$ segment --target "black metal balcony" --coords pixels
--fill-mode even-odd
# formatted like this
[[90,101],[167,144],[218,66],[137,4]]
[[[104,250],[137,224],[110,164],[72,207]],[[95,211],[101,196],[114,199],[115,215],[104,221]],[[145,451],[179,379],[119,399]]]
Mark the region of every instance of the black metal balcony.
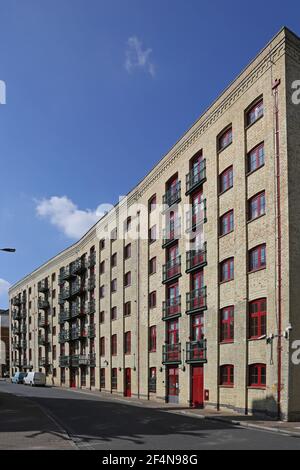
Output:
[[206,363],[207,361],[207,341],[208,340],[204,339],[203,340],[188,342],[186,344],[186,362],[189,363]]
[[71,357],[69,356],[60,356],[59,359],[59,366],[62,367],[70,367],[71,363]]
[[48,363],[48,359],[45,357],[39,357],[38,361],[39,367],[47,367]]
[[64,309],[60,311],[59,316],[59,323],[61,324],[71,319],[71,311],[69,307],[68,308],[64,308]]
[[92,252],[88,258],[88,267],[90,268],[96,265],[96,253],[94,252],[93,254]]
[[21,297],[17,296],[18,297],[13,298],[13,306],[15,306],[19,307],[21,304]]
[[71,358],[71,363],[72,367],[74,367],[87,366],[89,362],[89,359],[87,355],[80,354],[82,355],[72,355]]
[[48,324],[48,320],[46,316],[47,315],[39,315],[38,320],[38,327],[41,328],[45,328]]
[[71,273],[76,275],[81,273],[84,272],[87,268],[87,264],[84,258],[79,258],[71,264]]
[[44,298],[39,297],[38,302],[38,308],[42,310],[45,310],[49,308],[50,306],[50,304],[48,300],[46,299],[42,299]]
[[48,342],[48,341],[45,335],[39,335],[38,338],[38,344],[41,346],[45,346]]
[[206,180],[206,159],[202,159],[197,166],[192,169],[191,170],[186,176],[186,195],[187,195],[191,194],[194,190],[198,189]]
[[90,291],[95,289],[96,284],[96,280],[95,276],[91,276],[89,280],[88,281],[88,290]]
[[20,329],[20,331],[22,335],[26,335],[27,331],[27,327],[26,324],[21,324]]
[[169,299],[163,302],[162,309],[163,310],[162,319],[164,321],[174,318],[177,318],[181,316],[181,297],[179,294],[179,296]]
[[12,334],[15,335],[20,335],[21,333],[21,331],[19,327],[15,326],[12,328]]
[[77,328],[72,328],[71,331],[70,338],[71,340],[75,340],[87,338],[87,328],[75,327]]
[[48,279],[47,278],[39,282],[38,283],[38,292],[43,293],[47,292],[49,289]]
[[207,290],[206,285],[205,287],[198,289],[196,289],[186,294],[186,313],[189,314],[196,312],[202,311],[207,309]]
[[96,363],[96,354],[94,353],[90,353],[88,356],[88,365],[91,367],[95,367]]
[[189,273],[206,265],[207,263],[207,245],[205,241],[203,248],[204,249],[191,250],[186,253],[186,273]]
[[12,349],[15,350],[20,350],[21,348],[21,341],[14,341],[12,344]]
[[59,333],[59,337],[58,339],[59,343],[64,343],[68,341],[69,341],[70,337],[70,330],[63,330]]
[[96,306],[94,298],[93,300],[89,301],[87,307],[87,313],[90,314],[94,314],[96,310]]
[[70,289],[70,293],[69,297],[71,297],[75,296],[80,295],[86,291],[86,285],[82,281],[78,279],[75,283],[72,284]]
[[84,303],[77,303],[79,304],[75,304],[71,305],[71,316],[72,318],[76,318],[86,314],[86,307]]
[[181,238],[181,220],[179,217],[176,221],[170,222],[169,227],[163,230],[163,237],[162,248],[166,248]]
[[21,297],[21,304],[24,304],[22,305],[26,304],[27,298],[26,293],[23,293]]
[[21,312],[18,310],[13,310],[12,315],[13,320],[18,321],[21,319]]
[[65,301],[69,299],[71,295],[70,294],[70,288],[68,287],[63,287],[65,288],[61,289],[60,294],[60,301],[61,299],[60,303]]
[[163,345],[162,362],[164,364],[180,364],[181,362],[181,343],[178,343],[174,344],[167,344]]
[[23,339],[20,344],[21,344],[21,349],[23,349],[23,350],[27,348],[27,341]]
[[170,260],[164,265],[163,266],[163,276],[162,281],[164,284],[174,280],[181,276],[181,257],[180,255],[175,258]]
[[26,308],[23,307],[20,312],[20,318],[21,320],[25,320],[27,316],[27,312]]
[[96,335],[96,328],[94,324],[93,325],[89,325],[88,328],[88,337],[90,338],[94,338]]
[[199,204],[193,207],[186,215],[186,231],[188,232],[194,230],[198,228],[203,224],[207,222],[207,214],[206,203],[206,199]]
[[163,205],[168,207],[169,208],[176,204],[180,202],[181,198],[181,183],[179,180],[176,184],[166,191],[166,192],[163,196]]
[[63,282],[68,280],[72,278],[75,275],[72,272],[71,268],[70,266],[66,266],[60,270],[59,279],[59,283],[63,283]]

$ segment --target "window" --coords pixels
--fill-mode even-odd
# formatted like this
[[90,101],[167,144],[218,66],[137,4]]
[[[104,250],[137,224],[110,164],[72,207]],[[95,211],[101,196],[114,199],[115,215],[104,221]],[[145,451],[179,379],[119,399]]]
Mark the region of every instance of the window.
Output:
[[101,337],[100,340],[100,355],[101,357],[105,356],[105,337]]
[[105,320],[105,315],[104,311],[101,311],[99,316],[100,318],[100,323],[103,324]]
[[105,292],[105,287],[102,285],[100,288],[99,292],[100,298],[104,298]]
[[111,257],[111,267],[116,267],[117,265],[117,253],[114,253]]
[[246,120],[247,126],[249,126],[255,122],[261,117],[264,115],[264,108],[263,99],[262,99],[257,102],[247,111],[246,116]]
[[131,332],[129,331],[130,332],[125,332],[124,337],[124,353],[127,354],[131,354]]
[[152,226],[149,230],[149,243],[152,243],[156,241],[156,225]]
[[117,368],[113,368],[111,374],[111,386],[112,390],[116,390],[117,388]]
[[100,387],[101,389],[105,388],[105,368],[101,368],[100,371]]
[[152,393],[156,393],[156,367],[153,367],[149,369],[149,392]]
[[105,261],[102,261],[100,264],[100,274],[104,274],[105,270]]
[[249,304],[249,339],[256,339],[266,335],[267,303],[266,298],[255,300]]
[[220,385],[226,387],[233,387],[234,385],[234,366],[232,365],[222,365],[220,369]]
[[231,258],[226,260],[221,263],[220,276],[220,281],[222,282],[226,282],[230,281],[234,279],[234,258]]
[[156,257],[152,258],[149,262],[149,274],[151,275],[155,273],[156,273]]
[[131,302],[129,301],[125,303],[124,306],[124,316],[130,316],[131,314]]
[[235,307],[231,306],[229,307],[223,308],[220,313],[220,341],[224,343],[231,342],[233,342],[234,338],[234,308]]
[[113,336],[112,334],[111,341],[111,352],[112,356],[116,356],[117,354],[117,336],[115,333]]
[[232,132],[232,127],[231,127],[227,129],[219,136],[218,141],[218,150],[221,151],[231,144],[232,142],[233,133]]
[[234,214],[233,209],[222,216],[220,218],[220,236],[224,236],[224,235],[228,234],[234,230]]
[[131,284],[131,273],[130,271],[128,272],[124,275],[124,285],[125,287],[129,287]]
[[113,321],[117,319],[117,307],[115,306],[111,308],[111,320]]
[[131,256],[131,243],[130,243],[124,247],[124,257],[125,259],[129,259]]
[[266,365],[264,364],[253,364],[249,366],[249,386],[251,387],[264,388],[266,387]]
[[95,387],[95,368],[90,368],[90,383],[91,387]]
[[154,291],[149,294],[149,308],[152,309],[156,307],[156,291]]
[[254,171],[258,169],[264,165],[265,161],[264,142],[256,147],[248,153],[248,171],[249,173]]
[[128,232],[131,228],[131,219],[132,221],[131,217],[128,217],[125,223],[125,231]]
[[220,193],[222,193],[228,190],[233,187],[233,168],[232,166],[228,168],[220,175]]
[[248,220],[251,221],[265,214],[265,192],[261,192],[250,199],[248,203]]
[[111,240],[112,242],[117,240],[117,236],[118,232],[117,233],[117,228],[114,228],[111,232]]
[[156,352],[156,326],[153,326],[149,328],[149,351],[152,352]]
[[100,250],[103,250],[105,247],[105,239],[101,239],[100,242]]
[[117,291],[117,279],[113,279],[111,282],[111,290],[113,293]]
[[149,201],[149,211],[150,213],[154,211],[156,209],[157,201],[156,195],[153,195],[151,199]]
[[249,270],[252,272],[260,269],[264,269],[266,266],[266,245],[264,244],[251,249],[249,253]]

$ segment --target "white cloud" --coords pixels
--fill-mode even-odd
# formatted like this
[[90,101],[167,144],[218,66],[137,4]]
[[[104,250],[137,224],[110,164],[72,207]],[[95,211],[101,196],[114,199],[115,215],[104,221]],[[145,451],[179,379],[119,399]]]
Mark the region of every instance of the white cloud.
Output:
[[136,68],[140,68],[146,70],[153,78],[156,72],[155,67],[152,61],[151,63],[150,56],[152,52],[151,48],[143,50],[142,44],[140,40],[135,36],[128,38],[127,45],[126,56],[125,67],[129,74]]
[[36,209],[38,216],[48,220],[68,237],[72,239],[77,239],[82,237],[103,215],[103,211],[100,206],[94,210],[87,209],[85,210],[80,210],[68,197],[64,196],[63,197],[53,196],[53,197],[39,201],[37,201]]
[[1,278],[0,279],[0,299],[7,304],[7,299],[8,291],[10,287],[10,283],[7,281]]

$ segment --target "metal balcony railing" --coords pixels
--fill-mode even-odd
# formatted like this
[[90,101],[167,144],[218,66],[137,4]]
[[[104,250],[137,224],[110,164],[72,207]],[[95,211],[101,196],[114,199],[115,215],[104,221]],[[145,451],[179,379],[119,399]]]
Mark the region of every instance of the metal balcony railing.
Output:
[[21,331],[19,327],[15,326],[12,328],[12,334],[15,335],[20,335],[21,333]]
[[206,285],[205,287],[198,289],[196,289],[186,294],[186,313],[188,314],[197,311],[205,310],[207,307],[207,290]]
[[163,364],[180,363],[181,363],[181,343],[178,343],[174,344],[167,344],[163,345],[162,362]]
[[77,327],[71,329],[70,339],[73,340],[81,339],[83,338],[87,338],[87,328],[83,328]]
[[186,230],[189,231],[195,230],[197,228],[202,224],[206,223],[207,219],[206,200],[205,198],[205,200],[201,202],[201,203],[194,206],[191,210],[187,212],[186,217]]
[[208,340],[204,339],[203,340],[187,342],[186,345],[186,361],[187,363],[200,362],[200,363],[207,362],[207,341]]
[[38,344],[42,346],[45,346],[48,342],[48,341],[45,335],[42,335],[38,336]]
[[179,180],[176,184],[166,191],[166,192],[163,196],[163,205],[166,206],[170,207],[179,202],[180,202],[181,198],[181,183]]
[[46,316],[47,315],[39,315],[38,320],[38,326],[39,328],[43,328],[47,326],[48,324],[48,320]]
[[71,310],[68,308],[64,308],[64,309],[60,311],[59,316],[59,323],[61,324],[71,319]]
[[71,273],[76,275],[83,272],[87,269],[87,264],[85,259],[83,258],[79,258],[71,264]]
[[62,330],[59,334],[59,343],[64,343],[70,340],[70,330]]
[[163,230],[163,236],[162,247],[165,248],[177,240],[181,239],[181,220],[179,217],[177,220],[173,221],[170,222],[168,228],[164,229]]
[[88,267],[90,268],[94,266],[95,266],[96,262],[96,253],[91,253],[89,257],[88,258]]
[[18,310],[13,310],[12,312],[12,316],[13,320],[18,321],[21,319],[21,312]]
[[93,325],[89,325],[88,328],[88,337],[90,338],[94,338],[96,335],[96,328],[94,324]]
[[95,313],[96,309],[96,306],[94,298],[93,301],[92,299],[89,303],[88,301],[88,309],[87,313],[91,314]]
[[46,367],[48,364],[48,359],[45,357],[39,357],[38,361],[39,365],[39,367]]
[[38,302],[38,308],[44,310],[48,309],[50,306],[50,304],[48,300],[46,299],[42,299],[44,298],[39,297]]
[[48,279],[45,279],[39,282],[38,283],[38,292],[44,293],[48,291],[49,289]]
[[203,266],[207,264],[207,245],[205,241],[203,248],[204,249],[193,250],[187,251],[186,256],[186,272],[188,273]]
[[69,356],[60,356],[59,359],[59,366],[62,367],[69,367],[71,364],[71,357]]
[[13,298],[13,306],[20,306],[21,304],[21,297],[18,296],[18,297]]
[[95,276],[91,276],[89,280],[88,281],[88,290],[94,290],[96,285],[96,280]]
[[189,194],[200,186],[205,182],[206,178],[206,160],[204,159],[199,162],[199,164],[192,169],[191,170],[186,176],[186,192],[187,196]]
[[181,275],[181,257],[180,255],[170,260],[164,265],[163,266],[163,274],[162,279],[163,283],[164,283],[168,282]]
[[162,314],[162,319],[164,320],[168,320],[173,317],[177,317],[181,315],[181,297],[179,294],[179,296],[169,299],[163,302],[162,309],[163,313]]

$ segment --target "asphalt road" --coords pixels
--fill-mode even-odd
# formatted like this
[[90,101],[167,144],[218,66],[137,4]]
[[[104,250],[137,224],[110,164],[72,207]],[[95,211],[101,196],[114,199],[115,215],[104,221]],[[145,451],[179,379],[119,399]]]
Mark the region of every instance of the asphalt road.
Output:
[[[20,435],[20,430],[29,438],[26,442],[27,448],[68,448],[106,450],[199,450],[244,449],[257,450],[261,449],[274,450],[300,450],[300,438],[285,436],[274,433],[231,426],[225,423],[210,421],[183,415],[157,407],[145,407],[138,403],[129,404],[125,401],[120,401],[85,392],[51,388],[34,388],[2,382],[0,382],[0,393],[7,400],[12,400],[11,408],[18,406],[18,410],[9,410],[8,419],[0,419],[0,449],[5,447],[5,443],[1,442],[1,436],[6,436],[7,442],[14,442],[14,436]],[[7,411],[0,398],[0,418],[4,416]],[[47,442],[34,441],[44,435]]]

